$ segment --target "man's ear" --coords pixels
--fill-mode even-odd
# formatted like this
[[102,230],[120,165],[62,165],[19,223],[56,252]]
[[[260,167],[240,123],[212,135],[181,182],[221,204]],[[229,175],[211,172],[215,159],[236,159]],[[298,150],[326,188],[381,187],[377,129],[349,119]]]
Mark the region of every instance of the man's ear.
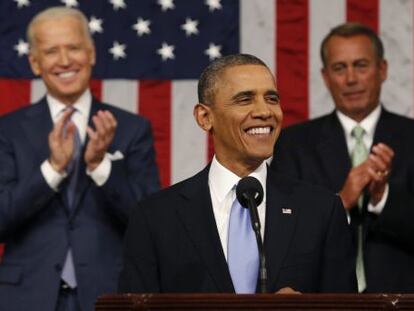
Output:
[[38,57],[34,51],[30,51],[28,57],[29,62],[33,73],[37,76],[40,76],[41,71],[40,68],[38,60]]
[[208,132],[210,132],[212,128],[212,117],[211,108],[207,105],[200,103],[199,103],[195,105],[193,112],[194,117],[198,125],[204,130]]
[[321,70],[321,74],[325,85],[329,90],[330,88],[330,86],[328,74],[327,70],[329,70],[325,67],[322,67]]
[[379,65],[381,81],[383,82],[387,79],[388,73],[388,64],[386,60],[384,59],[380,61]]
[[89,50],[90,56],[90,65],[93,66],[96,64],[96,52],[95,47],[92,42],[91,44],[90,51]]

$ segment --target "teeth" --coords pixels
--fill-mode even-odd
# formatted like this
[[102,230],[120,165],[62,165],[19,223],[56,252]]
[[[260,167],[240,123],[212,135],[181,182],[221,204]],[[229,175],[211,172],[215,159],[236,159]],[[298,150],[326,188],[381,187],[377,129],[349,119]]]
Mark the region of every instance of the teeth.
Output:
[[66,72],[60,73],[57,75],[61,78],[69,78],[75,75],[75,72],[73,71],[69,71],[71,72]]
[[255,128],[251,128],[246,132],[250,135],[260,135],[269,134],[271,130],[271,128],[269,127],[257,127]]

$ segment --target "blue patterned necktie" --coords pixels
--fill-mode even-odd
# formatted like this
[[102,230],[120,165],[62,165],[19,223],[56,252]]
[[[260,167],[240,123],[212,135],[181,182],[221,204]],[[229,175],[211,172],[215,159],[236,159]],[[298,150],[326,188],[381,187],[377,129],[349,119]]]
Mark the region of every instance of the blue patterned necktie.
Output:
[[255,235],[251,223],[249,209],[242,207],[236,198],[233,203],[231,210],[228,231],[228,264],[230,273],[236,293],[255,293],[257,284],[259,267],[259,254]]
[[[365,130],[361,126],[357,125],[352,129],[351,135],[355,138],[355,144],[351,154],[352,163],[353,167],[357,166],[364,162],[368,158],[369,152],[363,140],[363,136],[365,135]],[[363,292],[366,287],[366,282],[364,265],[363,256],[363,230],[362,225],[358,225],[358,241],[357,250],[356,267],[356,271],[358,287],[358,292]],[[362,211],[363,199],[363,195],[360,195],[358,202],[358,208],[360,212]]]
[[68,183],[66,189],[66,196],[69,208],[72,212],[74,207],[73,205],[76,192],[76,187],[78,179],[78,171],[81,154],[82,145],[78,129],[75,124],[73,153],[70,161],[67,168],[68,178]]
[[[82,145],[80,137],[79,132],[75,125],[74,138],[74,147],[72,157],[70,162],[67,168],[68,177],[68,181],[65,193],[68,204],[69,209],[69,213],[72,213],[74,209],[74,200],[76,192],[76,187],[78,179],[78,171],[81,154]],[[75,288],[77,284],[74,266],[72,251],[71,247],[69,246],[62,272],[61,276],[62,280],[66,282],[71,288]]]

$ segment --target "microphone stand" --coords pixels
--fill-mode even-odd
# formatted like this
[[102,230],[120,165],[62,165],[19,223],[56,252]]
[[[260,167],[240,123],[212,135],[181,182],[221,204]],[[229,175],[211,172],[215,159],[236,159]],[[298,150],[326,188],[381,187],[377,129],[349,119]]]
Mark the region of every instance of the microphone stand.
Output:
[[256,202],[253,196],[244,195],[248,205],[253,230],[255,234],[258,247],[259,255],[259,284],[261,293],[267,293],[267,276],[266,261],[263,243],[260,230],[261,229],[260,222],[258,214]]

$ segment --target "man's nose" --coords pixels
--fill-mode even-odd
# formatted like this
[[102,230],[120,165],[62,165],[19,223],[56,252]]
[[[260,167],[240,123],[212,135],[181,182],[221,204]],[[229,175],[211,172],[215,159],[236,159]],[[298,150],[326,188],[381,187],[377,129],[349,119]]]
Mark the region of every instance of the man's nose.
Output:
[[346,74],[346,80],[347,84],[352,84],[356,82],[357,80],[357,78],[356,73],[354,68],[351,67],[347,69]]
[[266,119],[270,117],[271,113],[269,105],[264,98],[260,98],[255,102],[252,114],[253,117]]
[[69,65],[70,61],[70,57],[68,51],[65,49],[61,49],[59,52],[59,65],[65,66]]

